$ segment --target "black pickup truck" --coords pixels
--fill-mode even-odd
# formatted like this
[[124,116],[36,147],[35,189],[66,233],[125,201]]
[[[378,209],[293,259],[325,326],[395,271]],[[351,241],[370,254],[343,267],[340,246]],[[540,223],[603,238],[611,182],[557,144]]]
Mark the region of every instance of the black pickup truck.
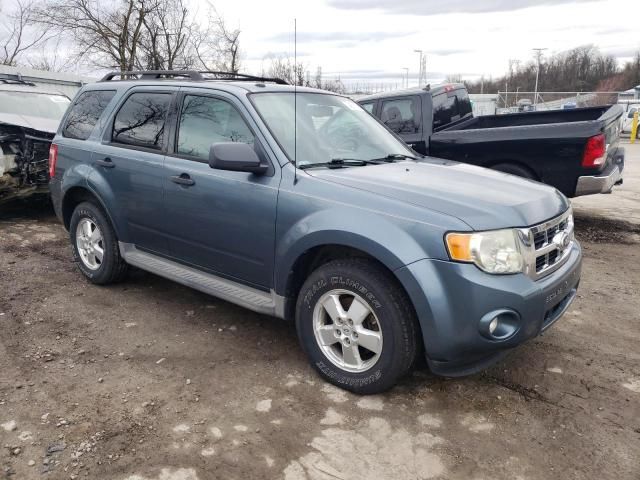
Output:
[[382,93],[358,98],[357,102],[394,132],[419,153],[482,166],[542,182],[555,187],[569,197],[598,193],[610,193],[614,185],[621,184],[624,164],[624,149],[618,146],[623,110],[619,105],[474,117],[469,96],[463,84],[446,84],[434,87],[418,88]]

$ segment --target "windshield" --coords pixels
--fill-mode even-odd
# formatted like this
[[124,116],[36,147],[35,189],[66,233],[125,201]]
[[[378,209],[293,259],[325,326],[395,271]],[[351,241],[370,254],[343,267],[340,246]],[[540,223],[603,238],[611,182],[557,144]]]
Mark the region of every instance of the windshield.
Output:
[[[361,107],[350,99],[334,95],[317,93],[297,93],[297,126],[294,125],[294,92],[266,92],[251,95],[252,101],[271,132],[292,162],[296,158],[293,145],[297,143],[297,166],[328,162],[335,159],[371,160],[395,154],[411,156],[415,154]],[[294,133],[297,128],[297,142],[294,141]]]
[[48,118],[46,119],[60,120],[64,114],[70,102],[67,97],[60,95],[35,93],[31,92],[13,91],[0,91],[0,113],[12,114]]

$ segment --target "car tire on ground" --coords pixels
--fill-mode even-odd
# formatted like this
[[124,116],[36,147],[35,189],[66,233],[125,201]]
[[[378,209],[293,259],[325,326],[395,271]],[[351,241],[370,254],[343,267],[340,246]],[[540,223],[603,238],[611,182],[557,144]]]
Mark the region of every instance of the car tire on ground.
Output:
[[111,224],[100,207],[91,202],[83,202],[76,207],[71,217],[69,233],[73,249],[74,260],[82,273],[93,283],[102,285],[116,282],[122,280],[126,275],[128,266],[120,254],[117,237]]
[[532,180],[537,180],[534,174],[526,168],[520,166],[516,164],[508,163],[503,163],[492,166],[491,169],[518,176],[524,178]]
[[319,267],[306,280],[298,296],[296,307],[296,326],[300,342],[311,363],[324,379],[337,386],[358,394],[373,394],[382,392],[390,388],[412,368],[419,348],[419,329],[415,313],[408,297],[395,278],[380,266],[370,260],[354,258],[331,261]]

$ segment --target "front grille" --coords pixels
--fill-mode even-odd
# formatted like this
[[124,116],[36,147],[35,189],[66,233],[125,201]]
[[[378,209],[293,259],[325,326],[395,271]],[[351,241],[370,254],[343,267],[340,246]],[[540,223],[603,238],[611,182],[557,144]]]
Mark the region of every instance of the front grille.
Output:
[[[558,217],[542,224],[529,228],[525,232],[529,239],[529,244],[532,251],[529,256],[530,262],[530,276],[536,280],[558,268],[566,259],[573,241],[573,221],[570,209]],[[559,232],[567,235],[562,235],[558,236]]]

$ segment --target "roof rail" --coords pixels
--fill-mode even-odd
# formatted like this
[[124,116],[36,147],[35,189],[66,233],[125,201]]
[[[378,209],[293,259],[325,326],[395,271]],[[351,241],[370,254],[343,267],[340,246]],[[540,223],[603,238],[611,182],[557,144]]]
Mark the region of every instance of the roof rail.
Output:
[[240,81],[252,81],[271,82],[282,85],[288,85],[288,82],[280,78],[274,78],[257,76],[245,74],[231,72],[215,71],[199,71],[200,74],[208,75],[212,75],[216,76],[216,79],[224,79]]
[[157,79],[175,77],[187,77],[191,80],[204,80],[204,77],[199,72],[190,70],[150,70],[148,71],[126,71],[124,72],[114,71],[107,74],[99,81],[101,82],[114,80],[117,77],[124,77],[125,80],[135,79],[140,80]]
[[271,82],[282,85],[289,85],[285,80],[278,78],[270,78],[230,72],[216,71],[173,70],[152,70],[148,71],[126,71],[124,72],[114,71],[107,74],[99,81],[103,82],[115,80],[122,76],[124,80],[144,80],[183,77],[194,81],[217,80],[250,81]]
[[36,86],[36,84],[32,82],[23,80],[21,74],[6,74],[2,73],[0,76],[0,83],[6,84],[10,84],[30,86]]

